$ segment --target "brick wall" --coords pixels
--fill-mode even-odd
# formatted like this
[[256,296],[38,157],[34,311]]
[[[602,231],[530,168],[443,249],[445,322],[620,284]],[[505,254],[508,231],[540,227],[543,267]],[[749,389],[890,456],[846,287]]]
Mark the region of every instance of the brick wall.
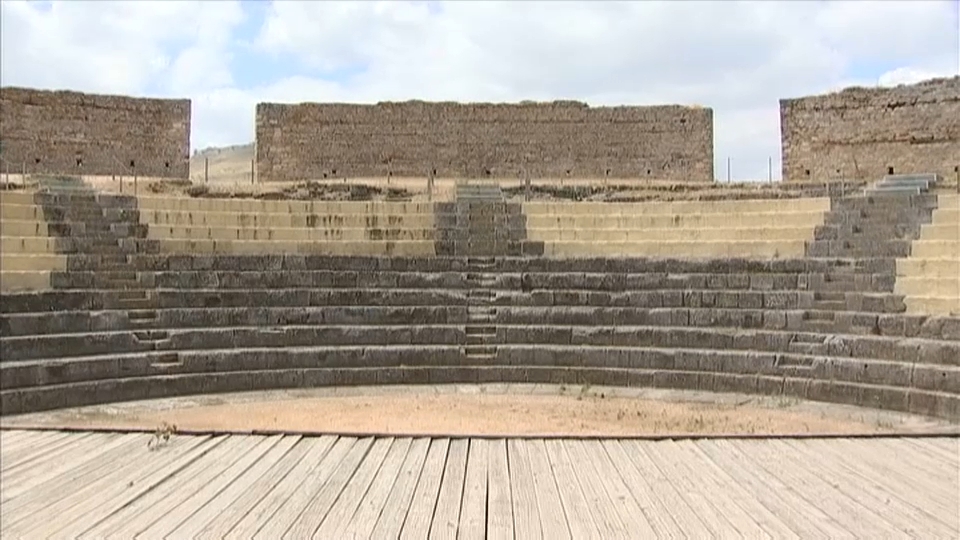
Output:
[[3,171],[20,172],[21,164],[25,165],[27,173],[47,173],[85,175],[133,174],[132,161],[139,176],[155,177],[188,178],[189,174],[191,104],[189,100],[151,99],[89,94],[67,91],[52,91],[5,87],[0,89],[0,158]]
[[783,179],[800,180],[834,178],[842,175],[846,178],[875,179],[887,174],[890,167],[896,173],[939,173],[947,177],[955,176],[954,167],[960,165],[960,76],[891,88],[849,88],[837,93],[780,101]]
[[325,177],[424,177],[434,170],[439,177],[469,177],[518,178],[525,167],[532,178],[644,178],[702,182],[713,182],[713,118],[712,109],[680,106],[628,107],[591,107],[579,102],[500,104],[429,103],[416,101],[370,105],[304,103],[295,105],[259,103],[256,112],[256,159],[258,180],[262,182],[319,179]]

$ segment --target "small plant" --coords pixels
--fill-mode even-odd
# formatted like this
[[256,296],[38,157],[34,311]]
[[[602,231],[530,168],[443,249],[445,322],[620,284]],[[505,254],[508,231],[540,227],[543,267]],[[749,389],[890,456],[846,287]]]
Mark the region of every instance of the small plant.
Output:
[[170,424],[166,422],[162,422],[160,426],[156,430],[148,442],[148,450],[154,450],[158,449],[162,446],[164,446],[169,443],[170,436],[176,433],[178,427],[174,424]]
[[787,408],[797,404],[800,401],[796,399],[788,397],[779,397],[774,405],[778,408]]

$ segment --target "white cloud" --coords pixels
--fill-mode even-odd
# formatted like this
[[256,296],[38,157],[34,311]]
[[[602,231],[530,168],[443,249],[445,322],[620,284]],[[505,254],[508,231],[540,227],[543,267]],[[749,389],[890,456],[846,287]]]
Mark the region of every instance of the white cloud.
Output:
[[[246,88],[237,88],[229,56],[247,52],[233,48],[243,13],[235,2],[131,2],[126,4],[62,2],[46,13],[29,4],[3,2],[3,82],[138,94],[152,88],[194,99],[194,146],[237,143],[252,139],[254,104],[259,101],[369,101],[410,99],[474,101],[516,101],[526,99],[578,99],[594,104],[697,103],[715,108],[717,177],[726,178],[726,157],[732,157],[733,179],[766,179],[771,155],[775,177],[780,177],[778,99],[824,92],[850,85],[893,84],[959,72],[960,48],[955,2],[911,2],[555,2],[449,2],[438,11],[424,2],[273,2],[254,36],[242,37],[273,61],[299,67],[299,75],[277,80],[263,79]],[[332,79],[344,71],[357,74],[341,80]]]

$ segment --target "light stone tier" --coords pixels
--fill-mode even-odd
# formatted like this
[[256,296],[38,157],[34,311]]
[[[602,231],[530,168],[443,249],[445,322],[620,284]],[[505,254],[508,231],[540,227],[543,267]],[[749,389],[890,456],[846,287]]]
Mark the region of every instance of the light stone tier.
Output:
[[913,242],[910,256],[897,261],[897,281],[895,291],[905,296],[905,303],[910,313],[947,314],[960,314],[960,195],[940,194],[938,198],[938,207],[933,211],[931,223],[923,225],[919,239]]
[[533,202],[524,205],[524,212],[527,216],[527,238],[544,242],[544,255],[550,257],[608,256],[689,257],[699,258],[720,257],[776,258],[803,256],[807,242],[813,240],[816,227],[823,224],[825,215],[830,209],[830,198],[803,198],[797,199],[623,203],[577,203]]
[[66,270],[66,256],[58,253],[58,248],[62,243],[59,239],[51,235],[42,207],[34,203],[34,192],[9,191],[0,193],[0,290],[7,291],[47,289],[50,285],[50,272]]

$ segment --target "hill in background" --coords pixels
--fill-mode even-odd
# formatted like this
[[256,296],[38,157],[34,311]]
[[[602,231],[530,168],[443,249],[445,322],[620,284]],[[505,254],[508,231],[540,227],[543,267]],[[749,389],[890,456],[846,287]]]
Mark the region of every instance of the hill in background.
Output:
[[220,147],[212,147],[196,151],[190,160],[190,177],[192,181],[202,183],[204,178],[205,161],[207,169],[207,177],[211,183],[225,183],[250,182],[251,164],[254,158],[254,143],[249,144]]

